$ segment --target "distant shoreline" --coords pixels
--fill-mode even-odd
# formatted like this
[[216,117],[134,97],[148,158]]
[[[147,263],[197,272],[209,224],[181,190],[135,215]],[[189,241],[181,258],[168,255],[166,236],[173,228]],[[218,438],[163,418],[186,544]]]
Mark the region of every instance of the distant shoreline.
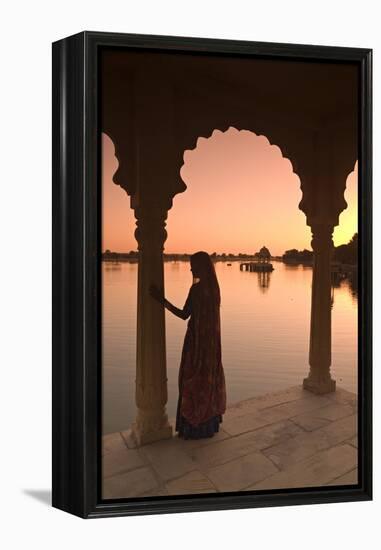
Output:
[[[107,263],[138,263],[138,255],[131,255],[128,253],[118,253],[113,252],[109,253],[102,253],[101,257],[101,261]],[[232,256],[227,256],[217,255],[212,257],[213,261],[218,262],[239,262],[258,261],[257,257],[253,255]],[[271,262],[281,262],[288,266],[294,266],[313,267],[313,261],[309,260],[285,259],[279,256],[269,257]],[[191,254],[163,254],[163,262],[189,262]],[[357,266],[348,264],[341,262],[333,261],[331,264],[343,267],[348,271],[357,271]]]
[[[133,255],[129,253],[124,253],[110,252],[108,253],[102,253],[101,257],[102,261],[109,262],[129,262],[133,263],[138,261],[138,253],[134,253]],[[228,262],[235,261],[254,261],[258,260],[258,257],[254,255],[243,255],[239,256],[227,255],[220,255],[211,255],[212,261],[224,261]],[[163,261],[189,261],[192,254],[163,254]],[[271,261],[283,261],[282,257],[275,256],[268,259]]]
[[[134,257],[127,254],[112,253],[113,255],[102,256],[101,261],[107,263],[138,263],[138,256]],[[223,262],[227,263],[236,262],[253,262],[258,261],[258,258],[254,256],[245,256],[239,257],[227,256],[225,257],[218,255],[212,258],[214,262]],[[281,257],[271,257],[270,262],[281,262],[290,266],[295,266],[302,265],[306,267],[313,267],[313,261],[293,261],[285,260]],[[163,255],[163,262],[189,262],[190,256],[192,255]]]
[[[242,253],[236,254],[226,253],[218,254],[214,251],[210,256],[212,261],[227,262],[255,262],[264,259],[267,261],[280,261],[286,265],[293,266],[299,265],[312,267],[314,260],[314,254],[312,250],[303,249],[305,250],[290,249],[285,251],[283,255],[272,256],[266,247],[262,247],[260,251],[253,254]],[[349,243],[334,247],[332,257],[332,265],[336,266],[336,270],[342,271],[343,266],[348,271],[357,271],[357,245],[358,235],[355,233]],[[134,263],[138,262],[139,252],[132,250],[129,252],[114,252],[108,249],[100,255],[103,262],[125,262]],[[174,253],[172,254],[163,252],[163,262],[172,261],[189,261],[192,254],[186,253]]]

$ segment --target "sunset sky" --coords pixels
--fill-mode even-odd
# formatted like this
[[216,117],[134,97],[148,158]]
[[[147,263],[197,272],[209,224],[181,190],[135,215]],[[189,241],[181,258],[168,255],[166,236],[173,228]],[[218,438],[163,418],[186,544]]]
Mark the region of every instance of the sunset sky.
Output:
[[[266,137],[232,128],[225,132],[215,130],[210,138],[199,138],[196,149],[185,151],[181,175],[187,186],[187,191],[175,196],[172,209],[168,212],[167,227],[168,236],[165,246],[165,253],[191,253],[202,250],[212,253],[255,253],[265,244],[273,255],[280,255],[289,248],[310,249],[311,234],[304,213],[297,208],[301,198],[299,177],[293,173],[290,161],[283,157],[280,148],[270,144]],[[113,183],[112,178],[118,166],[113,144],[108,136],[103,135],[103,250],[125,252],[138,249],[134,236],[135,224],[134,212],[130,207],[130,200],[125,191]],[[345,197],[348,207],[340,216],[340,225],[334,229],[334,242],[336,246],[348,242],[357,230],[357,163],[355,170],[348,176]]]

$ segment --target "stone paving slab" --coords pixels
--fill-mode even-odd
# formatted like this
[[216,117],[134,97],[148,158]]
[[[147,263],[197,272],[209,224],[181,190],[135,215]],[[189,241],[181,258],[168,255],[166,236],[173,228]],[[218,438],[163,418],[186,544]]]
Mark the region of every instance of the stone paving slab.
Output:
[[252,452],[261,450],[265,448],[285,440],[303,431],[290,421],[281,421],[265,427],[230,438],[206,447],[201,447],[189,452],[193,460],[198,463],[204,468],[209,468],[229,461]]
[[213,493],[218,491],[208,478],[198,470],[194,470],[176,479],[170,481],[166,483],[166,489],[168,493],[172,495],[208,493]]
[[326,397],[332,401],[338,403],[350,404],[354,406],[357,406],[357,395],[342,388],[338,388],[338,390],[327,395]]
[[212,468],[206,472],[207,477],[213,482],[218,491],[224,492],[229,491],[237,491],[242,490],[251,485],[270,476],[279,471],[272,462],[259,452],[255,452],[238,458],[234,460],[216,467]]
[[248,432],[267,426],[273,423],[282,419],[282,417],[271,419],[264,415],[256,411],[253,413],[246,414],[232,418],[230,418],[227,414],[224,420],[224,430],[231,436],[239,435]]
[[290,420],[300,427],[304,430],[310,432],[327,425],[331,422],[326,419],[317,417],[313,414],[302,414],[291,418]]
[[311,394],[309,397],[304,396],[298,399],[281,403],[274,404],[270,406],[255,407],[252,402],[248,404],[249,412],[244,408],[241,409],[241,415],[235,413],[232,417],[229,410],[225,416],[224,423],[224,430],[231,435],[235,435],[256,429],[263,426],[269,425],[275,422],[291,418],[297,415],[303,415],[333,403],[327,397]]
[[320,396],[305,391],[301,385],[293,386],[286,389],[257,396],[244,400],[230,404],[227,412],[234,415],[237,412],[242,411],[246,412],[250,409],[260,410],[278,405],[292,402],[304,399],[308,399],[309,401],[317,399]]
[[102,455],[104,455],[115,452],[121,449],[125,449],[125,443],[120,433],[116,432],[111,434],[105,435],[102,440]]
[[300,399],[295,401],[283,403],[262,409],[261,413],[271,419],[286,418],[290,418],[299,414],[303,414],[320,409],[326,405],[331,405],[329,399],[323,396],[312,395],[308,398]]
[[304,433],[298,436],[268,448],[263,451],[263,454],[267,457],[281,470],[285,470],[294,464],[319,452],[330,447],[329,439],[327,435],[323,430],[319,429],[314,432],[308,433]]
[[358,470],[359,469],[355,468],[354,469],[326,484],[329,485],[357,485],[358,483]]
[[316,429],[327,425],[332,421],[336,420],[355,414],[357,411],[355,407],[351,405],[343,403],[335,403],[313,410],[311,413],[298,415],[290,419],[307,431],[312,431]]
[[196,468],[195,463],[189,455],[185,452],[183,442],[180,438],[175,437],[171,439],[159,441],[151,444],[142,446],[139,450],[140,454],[150,463],[152,467],[162,480],[166,481],[170,479],[178,477]]
[[120,432],[120,434],[126,446],[131,449],[134,449],[138,447],[137,443],[132,434],[132,432],[130,428],[129,430],[127,430]]
[[358,448],[358,437],[357,435],[347,441],[348,443],[357,448]]
[[357,466],[357,452],[355,448],[347,444],[343,444],[317,453],[304,460],[294,464],[287,469],[268,477],[262,481],[249,487],[250,490],[255,490],[309,487],[319,486],[328,484],[335,479],[353,469]]
[[285,390],[245,400],[228,407],[220,431],[214,437],[200,440],[183,440],[175,436],[169,439],[138,447],[129,430],[104,436],[102,450],[103,488],[103,498],[132,498],[140,496],[156,496],[250,490],[331,485],[349,485],[357,483],[357,395],[338,388],[334,393],[321,396],[310,393],[297,385]]
[[347,439],[351,439],[357,435],[357,429],[358,419],[357,414],[354,414],[331,423],[323,428],[328,437],[331,446],[335,445]]
[[109,452],[103,456],[102,463],[102,467],[103,477],[108,477],[141,467],[147,465],[148,461],[136,450],[128,449],[124,444],[124,448],[119,448],[113,452]]
[[185,452],[190,453],[196,449],[202,449],[231,438],[230,434],[229,434],[220,427],[218,432],[211,438],[198,439],[196,440],[189,440],[183,441],[183,447]]
[[236,416],[240,416],[249,412],[259,411],[265,408],[271,407],[276,405],[294,401],[305,398],[302,386],[294,386],[283,390],[258,396],[234,403],[230,405],[227,411],[230,419]]
[[272,460],[277,467],[283,470],[287,468],[291,465],[320,451],[331,447],[345,441],[356,433],[357,419],[354,415],[348,417],[331,423],[310,433],[303,433],[271,447],[266,448],[263,452],[265,456]]
[[119,498],[129,498],[141,496],[149,491],[154,491],[155,493],[159,491],[159,484],[151,469],[147,467],[132,470],[128,472],[104,479],[103,482],[103,493],[102,495],[104,499]]
[[313,415],[317,418],[322,418],[322,419],[334,421],[348,416],[353,415],[354,411],[353,407],[347,404],[334,404],[324,407],[317,409],[319,410],[314,411]]

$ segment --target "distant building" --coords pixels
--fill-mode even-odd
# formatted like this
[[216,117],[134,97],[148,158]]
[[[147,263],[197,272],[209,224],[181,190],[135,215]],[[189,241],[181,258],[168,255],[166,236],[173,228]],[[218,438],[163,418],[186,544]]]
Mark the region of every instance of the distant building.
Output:
[[270,261],[271,257],[271,255],[269,249],[266,247],[264,245],[256,255],[258,257],[259,261],[263,263],[267,263]]
[[255,261],[243,262],[240,265],[240,270],[242,271],[266,272],[270,272],[274,270],[273,266],[270,262],[271,256],[270,252],[267,247],[263,246],[259,252],[254,253]]

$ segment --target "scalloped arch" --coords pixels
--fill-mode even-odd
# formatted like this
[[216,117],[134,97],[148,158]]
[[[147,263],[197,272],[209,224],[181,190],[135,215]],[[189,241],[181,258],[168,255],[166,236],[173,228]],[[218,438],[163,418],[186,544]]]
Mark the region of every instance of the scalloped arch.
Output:
[[[292,171],[299,179],[302,197],[298,205],[298,208],[305,213],[302,207],[305,203],[304,189],[302,183],[301,168],[295,156],[291,152],[289,147],[284,144],[280,145],[278,139],[274,136],[269,136],[270,132],[256,131],[248,126],[246,125],[238,125],[224,124],[202,133],[196,136],[192,136],[192,143],[183,152],[182,162],[179,173],[185,164],[184,156],[186,152],[196,150],[200,140],[209,140],[215,132],[226,133],[228,130],[233,129],[239,132],[247,131],[258,137],[262,137],[266,138],[270,146],[274,146],[278,148],[283,158],[287,159],[291,165]],[[179,176],[186,187],[186,183],[183,179]]]

